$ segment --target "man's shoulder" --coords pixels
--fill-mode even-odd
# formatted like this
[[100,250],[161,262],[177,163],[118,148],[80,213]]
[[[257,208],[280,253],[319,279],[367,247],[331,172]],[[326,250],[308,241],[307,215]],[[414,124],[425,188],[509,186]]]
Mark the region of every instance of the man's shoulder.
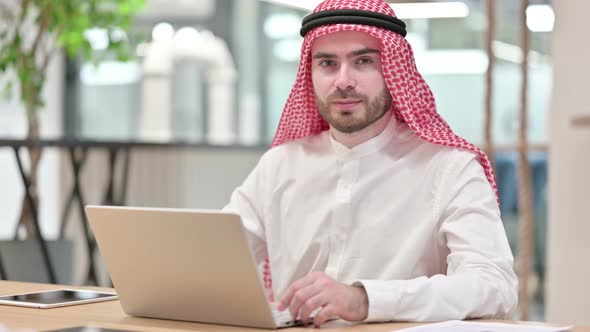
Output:
[[453,147],[442,145],[438,145],[435,159],[441,169],[448,168],[448,167],[455,168],[462,168],[468,164],[473,163],[479,163],[479,156],[476,152],[468,150],[463,148]]
[[429,142],[414,134],[406,137],[404,144],[409,144],[406,149],[413,156],[412,159],[418,162],[423,162],[431,165],[437,169],[449,167],[447,165],[456,165],[461,164],[465,165],[471,162],[479,162],[479,155],[475,152],[463,148],[455,147]]
[[438,145],[439,153],[441,157],[447,161],[462,161],[460,160],[467,161],[479,158],[479,156],[476,152],[468,150],[464,148],[454,147],[443,145]]

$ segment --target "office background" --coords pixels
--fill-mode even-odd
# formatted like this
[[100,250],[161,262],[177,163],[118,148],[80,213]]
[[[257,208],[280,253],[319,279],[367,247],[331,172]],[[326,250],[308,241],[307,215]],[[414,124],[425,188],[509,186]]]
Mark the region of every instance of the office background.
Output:
[[[104,61],[97,67],[80,59],[66,59],[62,54],[51,63],[45,92],[46,106],[41,114],[41,130],[43,138],[74,137],[89,139],[181,141],[201,143],[200,147],[138,149],[131,152],[126,205],[207,208],[222,208],[232,191],[247,175],[269,144],[297,69],[301,39],[298,35],[300,21],[309,11],[289,6],[254,0],[206,0],[180,1],[150,0],[145,11],[137,17],[128,35],[138,59],[131,62]],[[531,46],[529,74],[529,139],[535,150],[530,155],[533,174],[536,235],[534,289],[535,317],[552,321],[587,322],[590,290],[585,278],[590,272],[585,257],[590,251],[585,243],[588,230],[586,204],[589,181],[584,153],[590,144],[590,127],[573,126],[572,118],[590,114],[584,92],[584,60],[590,51],[577,31],[583,30],[585,19],[582,15],[590,5],[583,1],[548,1],[530,1]],[[468,11],[465,16],[436,18],[407,18],[410,41],[415,52],[417,64],[435,94],[439,111],[458,134],[477,144],[483,144],[484,87],[487,64],[484,41],[486,28],[485,0],[459,1]],[[497,149],[496,159],[503,218],[512,247],[517,250],[518,206],[517,201],[516,156],[522,54],[519,37],[519,1],[496,0],[497,25],[494,49],[496,60],[493,107],[493,134]],[[60,149],[45,149],[39,175],[41,203],[40,214],[43,235],[48,239],[58,239],[63,206],[73,184],[68,158]],[[10,150],[0,149],[0,207],[3,217],[0,237],[8,241],[13,238],[23,193],[15,161]],[[82,174],[82,185],[87,203],[100,203],[106,187],[108,156],[104,149],[89,152]],[[83,240],[80,214],[74,210],[69,219],[66,238],[71,240],[72,270],[68,280],[74,284],[83,284],[88,261]],[[0,104],[0,137],[24,138],[26,130],[25,113],[15,97]],[[89,31],[88,37],[97,53],[104,48],[104,31]],[[166,109],[160,128],[147,128],[155,109]],[[215,45],[216,54],[195,53],[189,45],[203,44]],[[219,82],[211,80],[211,70],[222,70],[227,80]],[[122,179],[120,162],[116,179],[119,186]],[[172,48],[178,56],[161,56]],[[221,127],[210,125],[213,119],[224,122]],[[101,283],[109,282],[103,269]],[[220,92],[223,100],[210,91]]]

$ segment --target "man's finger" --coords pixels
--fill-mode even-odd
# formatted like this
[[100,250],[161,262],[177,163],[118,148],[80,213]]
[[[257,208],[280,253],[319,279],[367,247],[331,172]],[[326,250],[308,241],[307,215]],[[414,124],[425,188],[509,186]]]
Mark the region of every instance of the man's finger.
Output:
[[290,304],[295,293],[300,289],[314,282],[316,279],[311,276],[307,276],[296,281],[290,286],[285,294],[281,298],[279,302],[278,311],[282,311],[287,308]]
[[332,304],[328,304],[322,308],[315,316],[313,322],[313,323],[315,327],[319,327],[337,314],[336,309],[336,307]]
[[295,292],[289,305],[289,309],[292,316],[295,320],[298,316],[302,306],[309,300],[318,294],[322,290],[314,283],[312,283],[307,285]]
[[329,300],[325,297],[321,291],[318,291],[318,293],[307,300],[302,304],[300,311],[300,318],[304,325],[305,325],[310,321],[310,317],[314,310],[321,308],[328,303]]

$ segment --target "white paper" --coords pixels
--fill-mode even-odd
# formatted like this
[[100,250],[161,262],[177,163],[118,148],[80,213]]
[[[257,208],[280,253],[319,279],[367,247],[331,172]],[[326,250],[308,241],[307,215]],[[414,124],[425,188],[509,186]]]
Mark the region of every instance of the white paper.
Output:
[[539,325],[518,324],[498,323],[493,323],[474,321],[445,321],[447,322],[436,323],[419,326],[398,330],[395,332],[518,332],[551,332],[570,331],[574,326],[565,326],[559,327]]

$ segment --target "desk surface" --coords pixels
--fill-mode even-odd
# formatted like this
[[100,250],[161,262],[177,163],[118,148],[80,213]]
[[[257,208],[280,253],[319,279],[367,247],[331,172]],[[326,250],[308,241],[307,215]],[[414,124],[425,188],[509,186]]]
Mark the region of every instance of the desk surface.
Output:
[[[87,325],[128,330],[161,332],[172,331],[220,331],[257,330],[238,327],[193,323],[176,321],[130,317],[124,313],[118,301],[105,302],[50,309],[34,309],[0,305],[0,322],[9,329],[28,328],[43,330],[61,329],[78,326],[87,326]],[[323,330],[354,332],[370,332],[389,331],[417,325],[405,323],[369,324],[352,325],[343,321],[333,321],[322,327]],[[0,294],[5,295],[33,291],[46,290],[59,288],[59,286],[5,281],[0,281]],[[572,331],[579,332],[590,332],[590,327],[577,327]],[[309,331],[309,329],[297,328],[290,328],[281,331]],[[79,287],[81,288],[111,291],[113,289],[91,287]]]
[[0,147],[47,147],[70,148],[161,148],[194,148],[220,150],[243,149],[259,150],[266,151],[271,145],[262,143],[254,145],[248,145],[236,143],[228,144],[211,144],[201,140],[183,140],[179,139],[161,140],[135,139],[136,138],[123,139],[75,138],[63,138],[35,139],[0,137]]

